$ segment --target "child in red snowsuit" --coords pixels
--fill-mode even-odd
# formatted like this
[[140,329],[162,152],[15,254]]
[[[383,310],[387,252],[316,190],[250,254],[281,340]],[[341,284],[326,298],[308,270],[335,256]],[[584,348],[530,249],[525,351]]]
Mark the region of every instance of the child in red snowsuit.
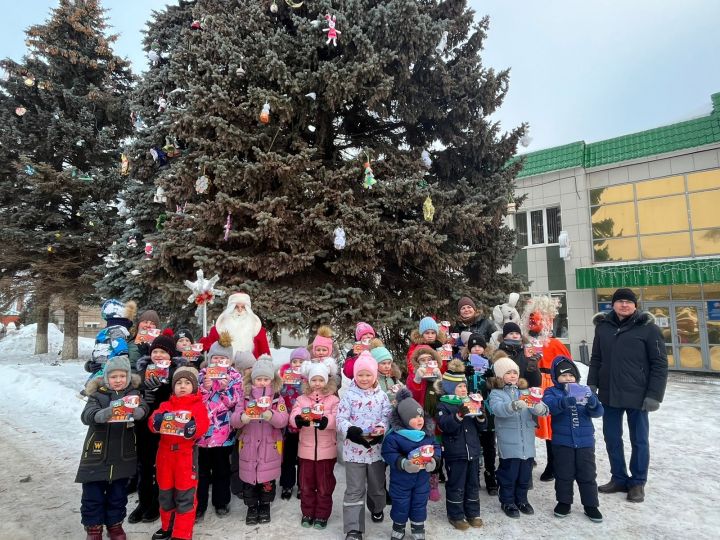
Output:
[[[197,469],[197,450],[196,441],[206,433],[209,427],[209,419],[207,410],[198,391],[198,372],[194,368],[185,366],[177,369],[172,378],[173,393],[168,401],[163,402],[160,406],[150,417],[148,422],[151,432],[160,433],[160,439],[156,462],[157,480],[159,491],[161,529],[153,535],[153,539],[159,540],[171,538],[190,540],[192,536],[197,504],[196,499],[196,491],[198,482]],[[171,521],[174,514],[174,522],[171,529]]]

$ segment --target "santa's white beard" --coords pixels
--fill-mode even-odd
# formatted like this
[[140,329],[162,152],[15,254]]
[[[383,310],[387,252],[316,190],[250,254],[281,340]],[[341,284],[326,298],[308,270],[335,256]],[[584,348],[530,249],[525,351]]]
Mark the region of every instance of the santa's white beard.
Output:
[[253,352],[254,348],[254,338],[259,332],[261,327],[261,323],[259,319],[254,313],[246,311],[242,313],[237,313],[234,309],[229,314],[227,311],[221,314],[216,323],[216,328],[219,333],[225,331],[229,332],[232,342],[233,351],[236,353],[240,351],[246,351]]

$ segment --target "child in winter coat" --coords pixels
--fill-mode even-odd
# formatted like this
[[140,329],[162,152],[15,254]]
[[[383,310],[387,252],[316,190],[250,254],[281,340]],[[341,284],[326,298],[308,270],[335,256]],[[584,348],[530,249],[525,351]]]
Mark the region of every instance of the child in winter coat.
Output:
[[489,406],[495,417],[495,425],[500,462],[496,475],[499,486],[499,497],[502,509],[508,517],[518,518],[520,514],[534,514],[534,510],[527,498],[532,469],[532,462],[535,455],[535,421],[533,416],[544,416],[548,414],[548,407],[541,401],[529,408],[526,401],[520,400],[520,390],[527,388],[527,381],[519,377],[519,366],[509,358],[498,358],[493,365],[495,376],[495,387],[490,391]]
[[371,325],[365,322],[358,322],[355,331],[356,342],[354,347],[348,352],[343,365],[343,372],[346,378],[353,380],[354,364],[361,350],[370,350],[372,347],[371,342],[376,337],[376,333]]
[[370,344],[370,353],[377,362],[378,368],[378,382],[380,387],[386,394],[392,406],[394,406],[397,392],[404,386],[401,380],[401,374],[399,366],[394,362],[390,352],[382,343],[379,339],[373,339]]
[[[178,356],[174,338],[168,335],[159,335],[149,346],[149,356],[143,356],[137,360],[137,369],[143,383],[144,397],[152,413],[163,402],[168,400],[172,393],[171,381],[175,371],[180,366],[186,365],[186,360]],[[129,523],[136,523],[141,521],[150,522],[155,521],[159,516],[158,488],[156,477],[156,458],[158,450],[159,437],[149,429],[147,423],[143,422],[136,427],[139,466],[138,475],[138,494],[139,504],[128,517]],[[159,377],[146,371],[151,364],[157,367],[164,366],[168,371],[167,377]]]
[[[238,406],[231,418],[231,425],[239,429],[239,476],[243,483],[243,499],[248,508],[246,519],[247,526],[271,522],[270,503],[275,499],[276,481],[281,471],[282,447],[282,433],[288,422],[288,412],[283,399],[279,393],[282,382],[276,372],[270,355],[262,355],[253,366],[250,376],[246,376],[244,382],[244,406]],[[263,411],[258,418],[248,413],[254,403],[255,407]],[[267,406],[261,407],[263,400]]]
[[231,342],[221,334],[220,339],[210,347],[207,362],[202,363],[198,378],[202,400],[206,407],[209,415],[210,427],[198,442],[199,452],[198,466],[199,470],[196,522],[202,519],[208,507],[210,486],[212,485],[212,501],[216,514],[221,517],[228,514],[231,497],[231,480],[230,457],[236,441],[236,432],[230,425],[230,417],[238,403],[243,403],[242,375],[232,366],[233,352]]
[[570,357],[558,356],[552,361],[551,374],[554,386],[546,389],[543,395],[543,402],[547,405],[552,416],[552,427],[553,465],[557,503],[553,515],[561,518],[569,515],[573,499],[573,481],[577,482],[585,515],[594,522],[602,522],[599,506],[594,449],[595,445],[593,418],[602,417],[604,410],[596,395],[586,387],[578,389],[585,390],[585,395],[579,399],[568,392],[567,385],[580,382],[580,372]]
[[337,424],[338,432],[346,434],[343,449],[347,485],[343,500],[343,525],[347,540],[361,540],[365,527],[365,495],[367,486],[368,504],[373,522],[382,522],[384,518],[384,508],[386,499],[385,484],[385,468],[381,453],[381,445],[391,410],[389,399],[377,383],[377,363],[368,351],[363,351],[358,357],[354,366],[354,379],[343,396],[338,407]]
[[[409,518],[411,525],[412,540],[425,540],[424,522],[427,518],[427,506],[430,490],[430,475],[439,465],[441,450],[426,422],[427,418],[422,407],[413,397],[408,389],[404,388],[397,393],[397,404],[392,411],[390,419],[391,430],[385,438],[382,448],[382,456],[390,468],[390,493],[392,500],[391,517],[393,524],[391,539],[402,540],[405,535],[406,524]],[[428,447],[432,447],[432,457],[425,455],[425,463],[419,462],[409,454],[424,450]]]
[[[230,461],[231,477],[231,492],[239,498],[243,499],[243,485],[239,475],[239,444],[233,444]],[[234,359],[234,368],[238,371],[241,376],[243,383],[243,388],[245,377],[249,377],[257,360],[251,351],[236,351]]]
[[333,332],[331,328],[327,326],[322,326],[317,329],[317,334],[313,341],[311,348],[311,359],[303,361],[302,368],[303,373],[306,378],[309,369],[313,363],[322,363],[327,367],[331,377],[336,378],[336,382],[340,387],[340,376],[338,370],[338,365],[336,360],[333,356]]
[[441,380],[436,381],[435,385],[440,398],[437,414],[438,424],[442,432],[443,460],[447,471],[446,490],[446,509],[449,522],[458,530],[466,530],[470,527],[482,527],[483,523],[480,517],[479,490],[479,472],[482,453],[479,434],[485,429],[487,423],[482,408],[473,414],[465,403],[468,399],[468,387],[464,365],[460,360],[454,359],[449,364],[448,369]]
[[513,322],[509,322],[504,324],[502,332],[503,334],[503,340],[500,344],[498,350],[504,351],[518,366],[519,372],[519,377],[526,380],[528,387],[537,387],[541,386],[541,375],[538,366],[538,362],[542,355],[538,353],[527,358],[520,326]]
[[157,481],[159,489],[161,527],[153,536],[154,540],[171,538],[188,540],[192,538],[197,503],[196,492],[198,482],[196,473],[197,449],[196,442],[207,432],[209,425],[208,412],[198,391],[198,371],[191,367],[183,366],[175,370],[172,379],[173,394],[149,417],[148,424],[153,433],[160,433],[160,440],[157,458]]
[[294,404],[290,417],[290,426],[299,429],[299,446],[300,470],[302,491],[301,504],[302,519],[300,524],[306,528],[325,529],[332,510],[332,498],[336,482],[333,472],[337,457],[337,443],[336,420],[339,399],[335,394],[338,389],[334,379],[330,378],[326,367],[320,363],[312,365],[308,373],[308,381],[303,383],[303,394],[298,397]]
[[[90,380],[86,386],[87,403],[81,415],[81,419],[88,429],[75,482],[82,483],[81,520],[87,532],[87,540],[103,540],[103,525],[106,525],[111,540],[122,540],[126,537],[122,526],[126,513],[128,479],[136,474],[137,454],[134,423],[143,419],[149,411],[141,396],[139,376],[131,374],[128,356],[118,356],[106,361],[103,377]],[[113,421],[113,403],[118,400],[125,401],[132,408],[131,421]]]
[[411,362],[411,358],[415,350],[418,346],[425,345],[435,350],[439,349],[444,345],[447,340],[447,335],[441,331],[438,325],[434,319],[430,317],[426,317],[420,320],[417,330],[412,331],[410,337],[411,344],[406,355],[408,374],[408,379],[412,378],[413,374],[409,371],[412,369]]
[[[299,437],[298,428],[293,425],[291,415],[289,423],[285,431],[283,441],[283,451],[280,480],[281,492],[281,499],[287,500],[291,499],[294,485],[298,480],[298,488],[297,497],[300,498],[298,459],[298,449]],[[302,383],[304,378],[302,374],[302,366],[303,362],[310,360],[310,352],[304,347],[298,347],[291,352],[289,362],[280,367],[279,374],[283,382],[280,393],[284,400],[288,411],[292,410],[298,397],[302,394]]]

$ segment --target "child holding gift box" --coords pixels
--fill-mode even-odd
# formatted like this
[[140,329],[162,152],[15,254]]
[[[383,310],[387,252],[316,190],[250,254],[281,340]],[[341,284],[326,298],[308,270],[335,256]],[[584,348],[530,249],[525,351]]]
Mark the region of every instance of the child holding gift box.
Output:
[[[602,522],[599,506],[594,449],[595,445],[593,418],[602,417],[604,410],[596,395],[587,387],[579,386],[580,374],[578,368],[570,358],[563,356],[556,356],[552,362],[551,375],[554,386],[545,389],[542,400],[549,408],[552,424],[553,468],[555,476],[555,487],[557,504],[554,510],[554,515],[561,518],[569,515],[573,499],[573,481],[577,482],[585,515],[594,522]],[[579,390],[579,397],[572,395],[572,390]]]
[[208,412],[198,391],[198,371],[191,367],[183,366],[175,370],[172,379],[173,394],[149,417],[148,424],[152,432],[161,434],[157,457],[157,480],[159,492],[161,528],[151,537],[155,540],[173,538],[190,540],[192,536],[197,504],[196,499],[196,491],[198,482],[196,473],[197,453],[196,442],[207,432],[209,425]]
[[[411,531],[414,539],[425,539],[424,523],[427,518],[427,506],[430,490],[430,474],[438,467],[442,449],[436,442],[432,431],[428,426],[423,408],[412,396],[408,389],[404,388],[397,393],[397,404],[393,410],[390,419],[391,430],[385,439],[382,448],[382,455],[390,470],[390,493],[392,500],[391,516],[393,523],[391,539],[402,540],[405,535],[406,522],[410,519]],[[432,448],[432,458],[427,451],[427,447]]]
[[378,382],[381,388],[387,395],[392,405],[394,406],[397,392],[404,386],[401,380],[401,372],[399,366],[394,362],[390,352],[379,339],[373,339],[370,344],[370,353],[377,362],[378,366]]
[[499,497],[502,509],[508,517],[519,518],[521,513],[529,515],[534,514],[534,510],[527,497],[532,469],[532,462],[535,455],[535,422],[533,416],[544,416],[548,414],[548,407],[541,401],[531,407],[521,398],[520,390],[527,388],[527,381],[519,376],[520,367],[508,357],[500,357],[492,364],[495,375],[494,386],[489,395],[489,407],[495,417],[495,426],[500,464],[496,474],[499,487]]
[[288,412],[283,399],[279,393],[282,383],[274,368],[271,357],[263,354],[256,362],[249,376],[244,377],[244,408],[238,406],[231,417],[231,425],[239,429],[239,475],[243,485],[243,499],[248,508],[246,519],[247,526],[271,522],[270,503],[275,499],[276,481],[281,471],[282,443],[282,432],[288,421]]
[[209,414],[210,427],[199,441],[198,482],[196,522],[202,519],[208,507],[210,486],[212,485],[212,501],[216,514],[221,517],[228,514],[231,495],[231,479],[230,456],[236,441],[236,432],[230,425],[230,417],[238,403],[243,403],[242,375],[232,366],[233,351],[231,341],[222,333],[219,340],[212,345],[208,353],[208,360],[202,363],[199,375],[200,394]]
[[302,490],[301,505],[302,517],[301,526],[325,529],[332,510],[332,496],[336,483],[333,471],[337,455],[337,443],[336,420],[339,399],[335,394],[338,387],[323,364],[313,364],[308,373],[308,381],[303,383],[303,394],[298,397],[290,415],[290,426],[299,429],[299,443],[300,473]]
[[[287,500],[291,499],[294,485],[298,481],[297,498],[301,496],[299,485],[298,456],[299,433],[297,428],[290,421],[285,431],[283,441],[283,452],[280,481],[281,491],[281,499]],[[284,400],[288,411],[292,410],[298,397],[302,394],[302,385],[305,378],[302,373],[302,366],[303,362],[310,360],[310,353],[305,347],[298,347],[291,352],[289,362],[280,367],[279,374],[283,382],[280,393]]]
[[448,369],[441,380],[436,381],[435,385],[440,398],[437,415],[437,422],[442,432],[443,458],[447,472],[446,491],[446,509],[449,522],[458,530],[466,530],[470,527],[482,527],[483,522],[480,516],[479,491],[479,474],[482,451],[480,443],[480,434],[486,427],[487,423],[482,407],[482,402],[471,401],[481,407],[470,407],[467,382],[462,361],[455,359],[449,363]]
[[354,364],[354,379],[343,396],[338,407],[337,424],[338,431],[346,435],[343,447],[347,485],[343,500],[343,527],[346,534],[346,540],[361,540],[365,526],[365,491],[373,522],[382,522],[384,518],[383,510],[386,502],[385,481],[385,466],[381,454],[381,445],[391,410],[389,399],[377,383],[377,362],[368,351],[362,351]]
[[[141,396],[139,375],[131,375],[130,363],[127,356],[118,356],[107,360],[102,378],[94,378],[86,384],[87,402],[80,419],[88,428],[75,481],[82,484],[81,519],[87,533],[88,540],[103,540],[103,525],[107,526],[108,535],[113,539],[126,538],[122,525],[126,514],[128,479],[135,475],[137,466],[134,422],[142,420],[149,411]],[[112,421],[114,405],[119,400],[127,404],[132,421]]]
[[362,322],[357,323],[355,331],[356,342],[353,348],[348,352],[343,365],[343,372],[346,377],[351,380],[353,379],[354,369],[354,363],[362,350],[369,350],[372,348],[371,341],[377,336],[372,326],[366,322],[360,321]]
[[303,374],[306,378],[310,367],[315,363],[322,363],[327,367],[331,377],[335,379],[339,388],[341,382],[341,378],[339,373],[337,360],[334,356],[333,332],[331,328],[327,326],[320,326],[314,339],[310,347],[311,351],[311,358],[302,362],[302,370]]

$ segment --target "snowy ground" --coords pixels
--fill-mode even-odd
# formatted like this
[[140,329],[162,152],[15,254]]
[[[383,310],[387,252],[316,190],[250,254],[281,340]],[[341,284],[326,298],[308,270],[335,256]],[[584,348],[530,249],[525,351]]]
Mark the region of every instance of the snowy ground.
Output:
[[[544,444],[537,444],[539,469],[535,471],[535,488],[530,493],[530,501],[536,509],[536,515],[511,521],[501,513],[497,499],[481,491],[481,513],[486,525],[479,531],[457,532],[448,525],[444,511],[444,502],[429,503],[428,538],[633,538],[715,538],[720,527],[720,515],[716,507],[720,477],[716,456],[720,447],[720,426],[707,405],[720,402],[720,384],[678,382],[671,376],[665,400],[660,410],[651,415],[651,467],[645,503],[632,504],[625,501],[624,494],[600,495],[601,509],[605,517],[603,524],[594,524],[584,516],[578,499],[570,516],[562,520],[553,517],[554,496],[553,483],[542,483],[537,479],[545,461]],[[83,538],[79,512],[80,486],[73,482],[86,429],[78,419],[84,403],[75,396],[87,377],[80,362],[68,362],[55,366],[43,358],[2,354],[4,339],[0,344],[0,366],[4,373],[0,381],[0,394],[4,396],[0,417],[4,435],[0,440],[0,462],[4,465],[0,474],[0,539],[17,540],[36,538]],[[210,510],[195,530],[195,538],[262,538],[267,540],[301,536],[330,539],[342,538],[342,498],[345,486],[343,466],[337,464],[333,513],[327,531],[308,531],[300,527],[299,500],[277,501],[272,505],[272,524],[247,528],[244,524],[245,509],[240,500],[233,498],[231,515],[221,519]],[[129,538],[147,538],[159,527],[158,523],[126,525]],[[601,435],[597,446],[598,480],[603,484],[610,476]],[[389,517],[384,524],[370,524],[368,515],[366,539],[390,538]],[[135,507],[135,495],[130,498],[129,510]],[[289,351],[281,350],[276,356],[285,358]]]

